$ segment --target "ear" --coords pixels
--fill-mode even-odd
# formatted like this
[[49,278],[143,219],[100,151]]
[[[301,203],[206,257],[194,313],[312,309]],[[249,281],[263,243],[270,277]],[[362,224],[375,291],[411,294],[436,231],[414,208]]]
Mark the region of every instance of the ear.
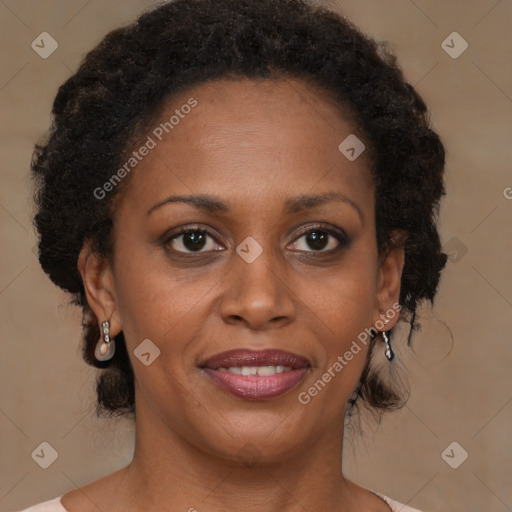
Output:
[[123,329],[120,320],[114,282],[114,278],[110,262],[97,253],[92,250],[90,241],[85,241],[83,246],[79,255],[77,267],[81,275],[88,303],[95,314],[101,328],[101,323],[106,320],[110,320],[110,332],[112,337],[116,336]]
[[[396,231],[392,233],[392,241],[391,248],[381,255],[377,277],[377,288],[373,322],[373,326],[377,320],[382,319],[384,314],[389,310],[396,311],[396,305],[399,301],[402,273],[405,257],[404,246],[406,235],[404,231]],[[386,325],[386,330],[391,329],[397,322],[399,315],[393,315],[390,319],[390,323]]]

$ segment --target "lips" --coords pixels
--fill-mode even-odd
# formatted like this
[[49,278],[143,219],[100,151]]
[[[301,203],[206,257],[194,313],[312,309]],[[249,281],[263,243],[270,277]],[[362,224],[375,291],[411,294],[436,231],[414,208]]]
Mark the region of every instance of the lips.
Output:
[[206,360],[201,366],[212,369],[232,367],[253,366],[276,366],[280,365],[289,367],[293,369],[307,368],[311,365],[306,358],[286,351],[271,349],[258,351],[243,349],[236,349],[218,354]]
[[247,400],[262,400],[277,397],[287,392],[296,386],[304,377],[311,366],[309,362],[305,357],[286,351],[270,349],[258,351],[243,349],[237,349],[215,355],[202,363],[200,367],[221,389],[239,398]]

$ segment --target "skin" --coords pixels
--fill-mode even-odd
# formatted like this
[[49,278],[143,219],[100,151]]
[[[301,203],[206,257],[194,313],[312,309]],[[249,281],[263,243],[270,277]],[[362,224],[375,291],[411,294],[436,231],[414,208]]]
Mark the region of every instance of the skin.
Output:
[[[104,261],[85,243],[78,262],[89,302],[99,321],[111,320],[111,337],[123,330],[136,376],[136,442],[133,462],[117,472],[63,496],[62,503],[69,512],[96,511],[218,511],[246,509],[264,512],[291,511],[389,511],[383,500],[345,478],[341,470],[344,408],[364,368],[366,347],[305,406],[298,402],[298,393],[308,390],[351,345],[359,333],[370,327],[398,301],[404,256],[402,247],[379,257],[376,244],[374,192],[366,152],[351,163],[337,148],[351,132],[364,139],[357,127],[320,91],[297,79],[245,80],[220,80],[194,87],[168,101],[160,116],[164,121],[192,96],[199,104],[142,160],[125,183],[114,214],[114,261]],[[302,355],[313,364],[299,386],[277,398],[257,402],[244,401],[221,390],[198,367],[199,362],[217,353],[236,348],[278,348]],[[209,194],[229,204],[229,211],[210,213],[185,203],[169,203],[147,211],[172,194],[188,195]],[[305,194],[334,193],[342,194],[347,201],[331,200],[313,208],[284,214],[284,200]],[[165,245],[163,236],[195,225],[215,231],[197,255],[180,236]],[[301,231],[318,223],[344,230],[351,242],[344,244],[331,235],[319,251]],[[132,353],[144,339],[150,339],[162,352],[150,366],[144,366]],[[248,263],[236,253],[236,247],[250,235],[264,250],[254,262]],[[242,456],[250,445],[257,455],[257,463]],[[393,327],[397,314],[385,327]]]

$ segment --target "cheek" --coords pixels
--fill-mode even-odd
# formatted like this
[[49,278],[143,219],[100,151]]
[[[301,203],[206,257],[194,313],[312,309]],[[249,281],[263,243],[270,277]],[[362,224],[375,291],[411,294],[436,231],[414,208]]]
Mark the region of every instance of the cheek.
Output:
[[359,380],[367,358],[370,338],[369,334],[375,307],[376,289],[375,277],[377,270],[374,254],[369,251],[355,253],[344,261],[344,264],[316,287],[310,287],[309,292],[304,289],[302,295],[305,299],[306,310],[311,311],[309,329],[316,334],[323,353],[314,375],[313,386],[303,390],[309,397],[315,397],[316,405],[335,416],[341,413],[340,404],[346,403]]
[[[202,306],[202,299],[211,287],[199,280],[192,286],[185,286],[154,270],[148,269],[135,275],[125,275],[119,281],[118,290],[119,294],[118,303],[120,315],[127,342],[131,345],[147,338],[152,339],[157,345],[178,348],[176,343],[180,338],[177,334],[186,327],[190,329],[191,322]],[[194,334],[189,330],[189,336]]]
[[370,338],[366,331],[371,325],[372,288],[367,286],[351,286],[345,281],[345,287],[334,286],[326,293],[318,295],[314,313],[311,317],[312,325],[308,328],[316,333],[318,364],[307,384],[299,390],[298,400],[317,414],[332,421],[343,422],[344,407],[359,381],[366,362]]
[[118,307],[123,330],[127,343],[132,349],[143,340],[149,338],[160,348],[165,346],[173,350],[178,349],[177,342],[181,338],[176,334],[185,328],[200,308],[205,296],[215,283],[211,274],[205,274],[206,278],[189,279],[185,280],[173,273],[162,257],[156,262],[135,247],[126,248],[127,244],[120,240],[118,254],[116,258],[116,274],[115,283]]
[[357,336],[365,328],[370,327],[374,311],[376,296],[376,268],[370,258],[357,257],[347,258],[338,268],[334,269],[323,275],[308,279],[306,284],[297,293],[307,308],[313,311],[318,322],[326,326],[327,331],[336,337],[337,342],[329,345],[341,348],[350,339]]
[[309,328],[318,335],[318,341],[323,347],[324,356],[320,362],[319,369],[324,372],[336,362],[341,363],[342,369],[338,364],[333,370],[338,376],[337,381],[357,381],[365,362],[369,339],[368,331],[371,326],[373,307],[373,287],[364,282],[350,281],[345,280],[341,283],[334,283],[328,288],[324,288],[323,293],[317,295],[314,305],[310,302],[312,311],[311,320],[315,324]]

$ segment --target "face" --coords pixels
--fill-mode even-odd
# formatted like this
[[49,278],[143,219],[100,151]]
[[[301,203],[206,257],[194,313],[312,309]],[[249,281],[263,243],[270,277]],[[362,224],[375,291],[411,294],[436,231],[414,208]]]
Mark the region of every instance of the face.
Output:
[[[322,437],[339,438],[343,426],[345,405],[359,379],[366,357],[367,345],[360,343],[357,353],[353,342],[398,300],[403,251],[397,249],[380,259],[376,247],[375,197],[366,153],[351,162],[337,147],[351,133],[363,141],[363,135],[322,94],[300,80],[284,79],[276,81],[221,80],[195,87],[173,98],[148,133],[155,144],[134,168],[124,188],[114,216],[115,255],[112,262],[101,262],[85,247],[79,263],[89,301],[100,321],[111,318],[111,336],[123,330],[136,377],[137,429],[185,441],[206,452],[234,461],[249,442],[261,458],[271,460],[311,447]],[[147,366],[133,354],[145,339],[145,352],[161,351]],[[178,109],[179,121],[166,130],[162,127]],[[102,265],[102,273],[92,271]]]

